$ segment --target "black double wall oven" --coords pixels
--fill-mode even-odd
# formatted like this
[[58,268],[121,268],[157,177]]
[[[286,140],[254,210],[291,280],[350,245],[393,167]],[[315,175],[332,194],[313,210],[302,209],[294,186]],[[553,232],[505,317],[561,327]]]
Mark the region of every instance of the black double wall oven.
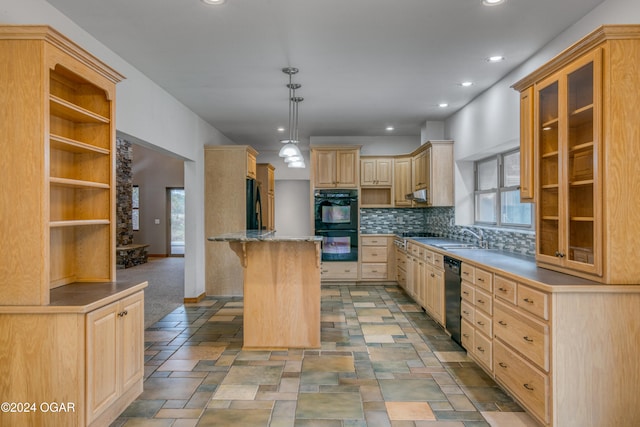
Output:
[[314,197],[315,234],[322,237],[322,261],[357,261],[358,257],[358,197],[357,190],[315,190]]

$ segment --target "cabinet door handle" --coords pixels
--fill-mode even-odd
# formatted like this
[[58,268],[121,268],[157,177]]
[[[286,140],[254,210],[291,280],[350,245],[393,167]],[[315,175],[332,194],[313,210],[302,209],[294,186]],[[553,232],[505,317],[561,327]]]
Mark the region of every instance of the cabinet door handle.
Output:
[[535,341],[527,336],[524,336],[523,339],[528,342],[533,342]]
[[502,320],[501,320],[497,322],[499,323],[499,324],[503,326],[507,326],[507,323]]
[[435,274],[431,273],[430,277],[431,275],[431,277],[435,277]]
[[506,363],[501,362],[497,363],[499,364],[499,366],[505,369],[508,368],[508,365],[504,364]]
[[485,351],[483,348],[478,346],[477,349],[479,351],[484,353]]
[[129,311],[125,310],[119,313],[118,314],[119,317],[122,317],[127,315],[129,313],[127,312]]
[[466,338],[469,338],[469,335],[465,333],[465,334],[462,335]]
[[530,386],[528,383],[524,383],[526,384],[523,384],[524,388],[526,388],[528,390],[533,391],[535,390],[534,387]]
[[481,326],[482,326],[486,325],[481,321],[477,321],[477,324]]
[[524,298],[523,301],[528,303],[530,304],[534,304],[534,300],[532,300],[528,298]]

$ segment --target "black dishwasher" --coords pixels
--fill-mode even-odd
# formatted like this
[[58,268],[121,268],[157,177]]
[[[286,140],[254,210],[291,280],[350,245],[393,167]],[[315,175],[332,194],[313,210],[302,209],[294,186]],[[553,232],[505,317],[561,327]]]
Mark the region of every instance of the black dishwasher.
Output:
[[444,255],[445,281],[445,320],[446,330],[450,333],[453,340],[461,345],[461,261]]

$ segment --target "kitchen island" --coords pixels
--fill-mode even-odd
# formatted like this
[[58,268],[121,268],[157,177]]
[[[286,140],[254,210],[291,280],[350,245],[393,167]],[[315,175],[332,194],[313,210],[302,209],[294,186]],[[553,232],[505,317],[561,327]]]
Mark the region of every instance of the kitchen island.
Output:
[[244,312],[243,317],[243,350],[257,349],[314,348],[320,348],[320,273],[321,253],[320,248],[321,238],[316,236],[280,236],[272,231],[249,230],[245,232],[231,233],[208,237],[209,241],[227,241],[232,249],[239,256],[243,271]]

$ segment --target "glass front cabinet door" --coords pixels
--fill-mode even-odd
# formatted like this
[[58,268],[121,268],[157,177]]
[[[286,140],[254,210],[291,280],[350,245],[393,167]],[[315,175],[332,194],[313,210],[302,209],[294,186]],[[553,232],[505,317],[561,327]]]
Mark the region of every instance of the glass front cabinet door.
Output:
[[601,131],[601,50],[597,49],[535,85],[535,127],[537,182],[537,258],[539,262],[582,271],[592,274],[601,274],[601,226],[598,221],[600,212],[599,151],[599,138]]

